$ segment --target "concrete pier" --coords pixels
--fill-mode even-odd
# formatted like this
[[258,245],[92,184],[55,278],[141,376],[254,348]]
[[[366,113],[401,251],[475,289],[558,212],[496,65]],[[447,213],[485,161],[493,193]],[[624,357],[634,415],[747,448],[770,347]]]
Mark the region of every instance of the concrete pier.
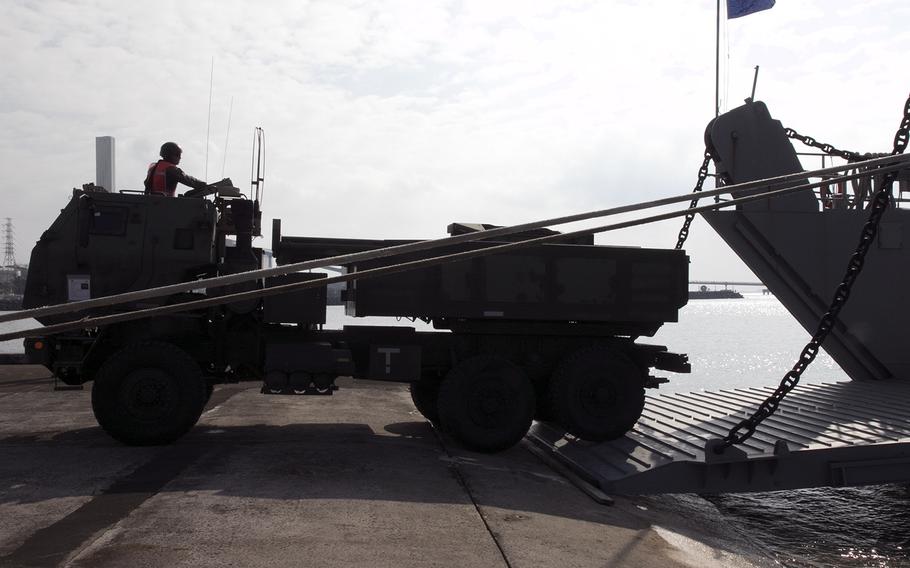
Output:
[[330,397],[273,397],[260,395],[256,384],[218,386],[198,426],[177,444],[165,447],[128,448],[112,440],[97,426],[91,412],[90,384],[82,391],[54,392],[52,379],[42,367],[0,367],[0,566],[83,567],[150,566],[241,566],[248,567],[347,566],[572,567],[617,566],[749,566],[762,560],[747,559],[718,523],[714,528],[663,507],[666,501],[642,498],[618,498],[613,506],[600,505],[521,446],[497,455],[470,454],[437,433],[413,408],[405,385],[343,380],[340,393]]

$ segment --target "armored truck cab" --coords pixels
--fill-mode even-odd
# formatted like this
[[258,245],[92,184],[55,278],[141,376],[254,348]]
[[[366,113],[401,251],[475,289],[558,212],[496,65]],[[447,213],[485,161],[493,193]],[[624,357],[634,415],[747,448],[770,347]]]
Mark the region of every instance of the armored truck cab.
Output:
[[[673,321],[686,301],[688,257],[681,251],[598,246],[589,238],[527,247],[522,250],[433,265],[391,275],[351,280],[345,293],[346,311],[353,316],[391,316],[419,318],[432,324],[437,331],[418,331],[411,327],[353,325],[327,330],[325,286],[186,310],[175,314],[142,318],[25,340],[30,361],[48,366],[62,381],[75,385],[92,381],[93,410],[101,426],[113,437],[127,444],[162,444],[177,439],[194,425],[215,383],[261,380],[263,394],[333,394],[337,376],[411,383],[411,397],[422,414],[472,450],[498,451],[519,441],[534,419],[555,421],[575,436],[596,441],[621,436],[636,423],[644,405],[644,388],[657,386],[664,380],[650,375],[651,368],[688,373],[687,356],[635,342],[640,335],[652,335],[664,322]],[[254,270],[263,265],[263,251],[251,245],[260,232],[258,201],[215,195],[213,199],[78,191],[34,248],[24,306],[30,307],[62,303]],[[150,306],[177,303],[323,278],[325,274],[297,273],[264,278],[252,271],[243,283],[214,288],[201,284],[193,292],[91,310],[81,316],[138,311]],[[273,248],[279,264],[412,242],[282,236],[278,221],[273,226]],[[477,240],[413,255],[358,261],[345,267],[355,273],[387,264],[482,249],[505,241],[484,239],[485,225],[453,224],[449,233],[477,232]],[[512,241],[539,236],[539,232],[511,236]],[[41,319],[47,325],[61,320],[60,315]]]
[[[94,298],[192,280],[216,273],[216,230],[217,212],[213,202],[203,199],[168,199],[164,197],[74,190],[73,197],[48,229],[44,232],[32,251],[23,307],[28,308]],[[52,323],[55,318],[41,319],[42,323]]]

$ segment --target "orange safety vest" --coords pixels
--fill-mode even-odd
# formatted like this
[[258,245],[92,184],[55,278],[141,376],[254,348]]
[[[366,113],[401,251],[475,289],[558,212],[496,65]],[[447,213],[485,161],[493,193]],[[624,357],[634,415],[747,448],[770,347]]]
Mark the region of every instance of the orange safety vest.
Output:
[[176,164],[163,160],[159,160],[158,162],[150,164],[149,169],[149,176],[151,179],[151,193],[161,194],[169,197],[173,197],[175,193],[177,183],[175,180],[172,185],[168,186],[167,182],[166,173],[168,169]]

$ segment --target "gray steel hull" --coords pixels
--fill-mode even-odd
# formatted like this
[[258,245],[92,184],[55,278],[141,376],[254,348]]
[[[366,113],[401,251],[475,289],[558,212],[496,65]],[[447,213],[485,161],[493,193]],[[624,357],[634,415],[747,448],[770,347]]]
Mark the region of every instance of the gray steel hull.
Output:
[[[867,211],[842,209],[811,212],[768,211],[724,211],[705,214],[705,218],[723,239],[774,294],[810,334],[814,332],[846,270],[847,264],[857,245],[862,227],[868,215]],[[910,377],[910,347],[905,333],[910,312],[910,271],[910,251],[904,245],[902,236],[910,220],[910,210],[892,210],[885,213],[879,234],[867,257],[862,271],[832,333],[822,346],[852,379],[860,380]]]
[[[739,205],[736,210],[705,213],[704,217],[731,248],[765,284],[809,333],[814,334],[843,277],[869,214],[865,209],[868,192],[850,195],[842,188],[841,198],[822,200],[809,189],[784,196],[767,198]],[[910,221],[910,210],[893,209],[885,212],[877,236],[868,253],[862,270],[832,332],[822,346],[853,380],[910,378],[910,350],[903,332],[910,313],[910,298],[905,293],[910,287],[910,275],[907,270],[910,253],[904,244],[903,234]],[[705,137],[718,171],[731,183],[736,184],[805,171],[780,122],[773,119],[763,102],[748,102],[716,118],[708,126]],[[759,193],[761,189],[733,190],[734,198]]]

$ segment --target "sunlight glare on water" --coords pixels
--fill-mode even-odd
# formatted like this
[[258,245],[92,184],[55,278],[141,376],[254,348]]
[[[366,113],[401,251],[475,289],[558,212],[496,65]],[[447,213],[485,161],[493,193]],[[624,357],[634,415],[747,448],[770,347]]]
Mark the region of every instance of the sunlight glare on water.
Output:
[[[747,294],[743,299],[692,300],[680,311],[678,323],[666,323],[653,338],[641,338],[639,342],[666,345],[671,352],[687,353],[692,367],[691,375],[670,374],[671,383],[661,387],[662,392],[678,392],[768,386],[776,386],[797,360],[802,349],[811,337],[796,321],[773,295]],[[828,382],[850,380],[828,354],[822,351],[803,376],[802,382]]]
[[769,551],[776,560],[786,566],[805,567],[837,566],[852,567],[893,567],[910,566],[910,486],[893,484],[867,487],[821,488],[763,493],[717,495],[708,497],[737,530]]

